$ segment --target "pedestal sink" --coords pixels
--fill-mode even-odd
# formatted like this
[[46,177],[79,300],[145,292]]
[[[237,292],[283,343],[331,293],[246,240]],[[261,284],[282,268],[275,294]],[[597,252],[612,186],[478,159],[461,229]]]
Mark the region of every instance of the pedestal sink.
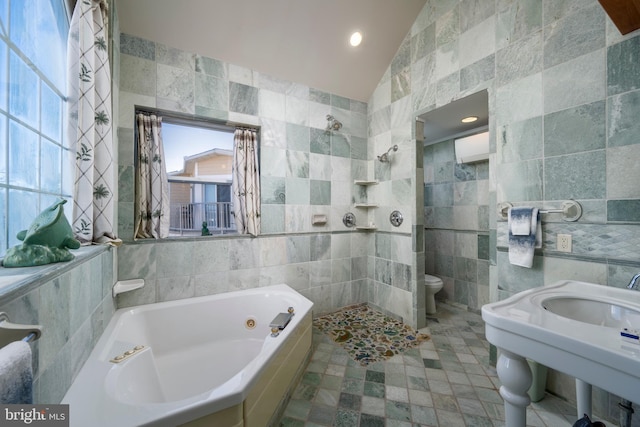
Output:
[[502,385],[500,391],[505,403],[505,418],[507,427],[524,427],[526,423],[526,408],[530,402],[527,392],[532,380],[527,358],[576,378],[577,398],[578,402],[577,419],[585,413],[591,416],[591,384],[631,401],[638,402],[640,398],[640,344],[623,340],[620,335],[621,328],[640,329],[640,292],[575,281],[560,281],[552,285],[524,291],[502,301],[485,305],[482,309],[482,317],[485,322],[486,339],[500,349],[497,370]]

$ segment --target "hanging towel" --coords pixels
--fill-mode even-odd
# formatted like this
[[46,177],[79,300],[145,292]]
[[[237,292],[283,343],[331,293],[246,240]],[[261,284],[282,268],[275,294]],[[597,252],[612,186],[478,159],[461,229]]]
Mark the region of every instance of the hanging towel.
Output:
[[542,247],[542,235],[540,219],[538,208],[524,207],[510,208],[508,214],[509,244],[509,260],[511,264],[528,268],[532,267],[535,249]]
[[9,344],[0,349],[0,404],[33,404],[33,385],[32,356],[31,349],[28,343],[23,341],[17,341]]

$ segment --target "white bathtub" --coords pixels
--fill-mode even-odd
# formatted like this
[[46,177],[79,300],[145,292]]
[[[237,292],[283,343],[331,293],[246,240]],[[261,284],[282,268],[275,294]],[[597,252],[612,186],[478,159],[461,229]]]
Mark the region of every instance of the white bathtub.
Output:
[[[141,426],[146,425],[171,426],[207,420],[204,425],[251,426],[265,425],[290,387],[296,372],[301,372],[311,346],[311,302],[285,284],[196,298],[140,306],[117,311],[62,401],[70,406],[70,426]],[[285,329],[276,337],[271,337],[269,324],[278,313],[287,311],[292,306],[296,312]],[[137,347],[145,346],[119,363],[109,361]]]

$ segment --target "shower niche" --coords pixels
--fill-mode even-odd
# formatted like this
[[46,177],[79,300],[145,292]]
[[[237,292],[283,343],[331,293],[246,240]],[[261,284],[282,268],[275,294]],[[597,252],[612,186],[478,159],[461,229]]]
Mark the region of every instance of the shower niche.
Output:
[[356,230],[374,230],[378,228],[375,225],[369,218],[368,210],[373,208],[377,208],[379,204],[368,202],[368,194],[367,190],[370,186],[379,184],[377,180],[355,180],[354,184],[362,189],[366,196],[364,201],[355,202],[353,207],[362,209],[367,218],[365,225],[356,226]]

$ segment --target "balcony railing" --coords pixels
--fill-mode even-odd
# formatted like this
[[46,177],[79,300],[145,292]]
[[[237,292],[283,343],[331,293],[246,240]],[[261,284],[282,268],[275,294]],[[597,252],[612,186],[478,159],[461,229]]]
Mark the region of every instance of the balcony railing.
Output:
[[196,235],[200,235],[203,227],[203,223],[206,224],[208,229],[211,234],[220,234],[236,232],[234,217],[232,213],[232,206],[230,202],[216,202],[214,203],[172,203],[170,206],[170,233],[182,235],[185,234]]

